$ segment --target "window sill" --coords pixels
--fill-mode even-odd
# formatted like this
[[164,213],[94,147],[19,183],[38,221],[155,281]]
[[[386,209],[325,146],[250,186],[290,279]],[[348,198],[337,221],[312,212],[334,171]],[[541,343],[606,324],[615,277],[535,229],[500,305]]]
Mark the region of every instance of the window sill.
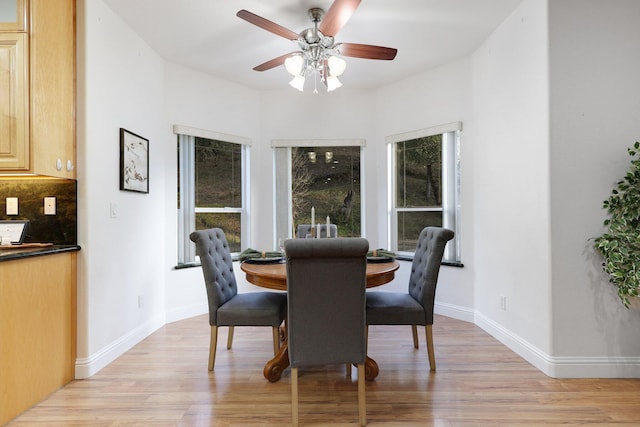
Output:
[[[443,266],[448,266],[452,267],[463,268],[464,264],[460,262],[448,261],[442,261],[441,264]],[[413,261],[413,257],[404,255],[398,255],[396,259],[400,261]]]

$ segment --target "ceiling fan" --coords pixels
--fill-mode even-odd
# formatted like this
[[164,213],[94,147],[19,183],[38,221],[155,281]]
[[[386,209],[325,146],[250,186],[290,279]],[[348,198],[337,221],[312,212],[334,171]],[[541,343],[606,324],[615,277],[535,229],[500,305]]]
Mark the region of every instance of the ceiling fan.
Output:
[[314,26],[306,29],[298,34],[280,25],[261,17],[246,10],[240,10],[236,15],[250,23],[284,38],[297,42],[300,50],[288,53],[270,60],[253,68],[257,71],[265,71],[284,64],[288,72],[294,76],[290,84],[302,92],[306,74],[319,75],[329,92],[342,85],[337,78],[345,70],[346,62],[339,56],[383,60],[393,60],[397,53],[397,49],[372,45],[352,43],[335,43],[334,37],[346,23],[360,4],[361,0],[335,0],[326,13],[320,8],[312,8],[307,11]]

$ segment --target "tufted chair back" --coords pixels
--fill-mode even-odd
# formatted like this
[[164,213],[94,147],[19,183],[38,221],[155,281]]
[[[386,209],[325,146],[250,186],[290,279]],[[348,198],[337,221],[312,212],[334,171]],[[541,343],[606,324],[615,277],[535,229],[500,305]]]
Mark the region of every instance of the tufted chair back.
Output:
[[454,237],[454,231],[445,228],[433,227],[426,227],[420,233],[416,249],[413,260],[411,273],[409,281],[409,294],[425,308],[426,324],[433,324],[433,311],[437,282],[441,263],[446,243]]
[[224,233],[220,228],[212,228],[214,229],[200,230],[191,233],[190,238],[196,245],[196,253],[200,258],[202,266],[208,299],[209,311],[209,321],[211,326],[216,324],[217,309],[236,295],[238,291],[229,246]]

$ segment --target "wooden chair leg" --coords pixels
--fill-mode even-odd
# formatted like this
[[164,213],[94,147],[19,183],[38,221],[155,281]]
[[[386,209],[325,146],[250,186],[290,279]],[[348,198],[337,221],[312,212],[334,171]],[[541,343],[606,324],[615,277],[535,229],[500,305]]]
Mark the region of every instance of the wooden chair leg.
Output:
[[351,378],[352,374],[352,364],[350,363],[346,363],[346,376],[347,378]]
[[273,327],[272,330],[273,339],[274,353],[274,357],[278,352],[280,348],[280,328],[278,327]]
[[217,326],[211,326],[210,341],[208,368],[209,371],[213,371],[215,362],[215,358],[217,345]]
[[291,394],[292,410],[292,421],[293,427],[298,427],[298,368],[296,367],[291,369],[291,390],[292,396]]
[[431,371],[436,371],[436,365],[435,360],[434,347],[432,331],[432,325],[425,325],[426,336],[426,340],[428,356]]
[[362,363],[357,365],[358,371],[358,400],[359,416],[360,426],[366,426],[366,407],[365,384],[365,367],[364,363]]
[[412,327],[412,334],[413,338],[414,348],[417,349],[419,348],[418,335],[417,329],[417,325],[411,325]]
[[234,326],[229,326],[228,336],[227,345],[227,350],[230,349],[231,349],[232,345],[234,330]]

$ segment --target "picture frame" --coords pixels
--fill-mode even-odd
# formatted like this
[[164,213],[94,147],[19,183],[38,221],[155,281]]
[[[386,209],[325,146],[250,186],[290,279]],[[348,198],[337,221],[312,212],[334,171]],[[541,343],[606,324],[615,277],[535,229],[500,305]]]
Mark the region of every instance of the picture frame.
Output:
[[120,127],[120,190],[144,193],[149,193],[149,140],[141,136]]

